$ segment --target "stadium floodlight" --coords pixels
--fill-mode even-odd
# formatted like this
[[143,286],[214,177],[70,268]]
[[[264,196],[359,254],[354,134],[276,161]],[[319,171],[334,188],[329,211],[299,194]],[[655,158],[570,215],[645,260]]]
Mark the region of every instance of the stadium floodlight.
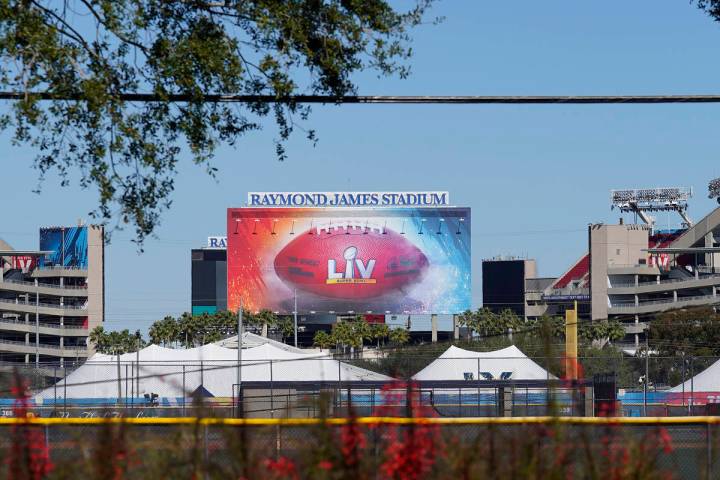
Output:
[[720,178],[715,178],[710,181],[708,185],[708,195],[710,199],[715,198],[720,204]]
[[[654,220],[647,212],[676,211],[689,227],[693,224],[687,215],[688,201],[693,195],[692,188],[684,187],[671,187],[669,188],[633,189],[611,190],[611,209],[618,208],[622,213],[634,212],[647,224],[653,226]],[[720,197],[720,182],[718,182],[719,192]]]

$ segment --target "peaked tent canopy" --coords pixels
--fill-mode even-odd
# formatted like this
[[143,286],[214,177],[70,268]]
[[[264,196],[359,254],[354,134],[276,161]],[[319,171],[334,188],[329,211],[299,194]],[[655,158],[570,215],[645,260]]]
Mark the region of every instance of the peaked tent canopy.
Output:
[[495,351],[483,352],[471,351],[452,346],[426,367],[412,377],[416,380],[470,380],[474,379],[489,380],[536,380],[555,379],[555,377],[529,358],[520,350],[515,345]]
[[[94,399],[141,398],[146,394],[156,394],[162,398],[185,398],[201,386],[209,394],[216,397],[233,397],[233,387],[237,382],[237,350],[225,348],[212,344],[190,349],[172,349],[151,345],[137,352],[119,355],[119,381],[118,376],[118,356],[95,354],[83,365],[55,385],[43,391],[37,396],[37,400],[51,400],[56,398],[81,399]],[[242,351],[242,381],[332,381],[340,379],[344,381],[391,380],[389,377],[331,359],[318,354],[303,354],[285,350],[266,343]]]
[[[251,332],[245,331],[243,334],[243,349],[253,348],[265,344],[269,344],[280,349],[296,353],[321,353],[321,350],[313,349],[301,349],[270,338],[255,334]],[[236,334],[234,336],[215,342],[215,345],[231,349],[237,349],[238,343],[238,338]]]
[[680,384],[668,390],[670,392],[681,392],[685,391],[686,393],[693,392],[720,392],[720,360],[718,360],[700,373]]

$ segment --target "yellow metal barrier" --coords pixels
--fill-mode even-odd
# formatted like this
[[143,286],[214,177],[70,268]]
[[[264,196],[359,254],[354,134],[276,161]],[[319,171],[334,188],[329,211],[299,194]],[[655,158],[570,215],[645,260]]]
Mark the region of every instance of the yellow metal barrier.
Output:
[[542,416],[538,417],[500,417],[426,418],[382,417],[337,418],[320,419],[312,418],[284,418],[280,419],[250,418],[198,418],[194,417],[116,418],[39,418],[35,417],[19,418],[0,418],[0,426],[7,425],[96,425],[113,424],[136,425],[197,425],[244,426],[300,426],[326,424],[331,425],[345,425],[353,422],[366,425],[393,424],[474,425],[550,424],[591,425],[702,425],[720,424],[720,417],[708,416],[680,417],[557,417]]

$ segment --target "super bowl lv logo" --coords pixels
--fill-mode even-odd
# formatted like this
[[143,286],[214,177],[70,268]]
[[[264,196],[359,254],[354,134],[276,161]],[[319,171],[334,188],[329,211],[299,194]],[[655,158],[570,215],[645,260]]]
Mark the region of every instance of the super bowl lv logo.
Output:
[[328,259],[328,272],[326,280],[326,284],[373,284],[377,281],[371,277],[376,263],[376,259],[369,259],[365,262],[358,257],[358,249],[354,246],[349,246],[344,250],[343,255],[345,262],[344,271],[337,271],[337,261],[334,259]]

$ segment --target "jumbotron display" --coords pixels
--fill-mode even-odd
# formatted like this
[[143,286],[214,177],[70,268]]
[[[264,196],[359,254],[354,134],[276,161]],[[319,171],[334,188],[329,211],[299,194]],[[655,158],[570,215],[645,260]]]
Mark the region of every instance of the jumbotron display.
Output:
[[268,309],[280,313],[293,313],[296,296],[298,313],[393,313],[459,313],[470,308],[471,300],[470,209],[443,207],[439,208],[385,208],[377,209],[355,208],[246,208],[228,209],[228,309],[236,311],[242,301],[243,307],[250,310]]

